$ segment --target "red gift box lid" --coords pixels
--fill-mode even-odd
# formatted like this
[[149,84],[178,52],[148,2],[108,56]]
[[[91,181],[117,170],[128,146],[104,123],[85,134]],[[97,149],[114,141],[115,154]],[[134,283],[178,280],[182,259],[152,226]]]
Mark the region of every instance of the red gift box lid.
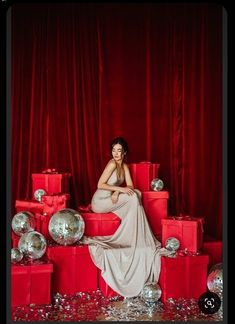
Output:
[[144,191],[143,193],[142,191],[142,196],[145,196],[149,198],[156,199],[156,198],[158,199],[162,198],[167,199],[169,198],[169,192],[167,191]]
[[53,246],[48,246],[47,248],[47,252],[46,252],[49,259],[52,256],[61,255],[70,256],[84,254],[89,254],[88,247],[87,245],[68,246],[57,245]]
[[179,254],[175,256],[177,257],[171,258],[172,257],[162,256],[161,259],[163,264],[175,264],[184,262],[195,263],[208,264],[209,262],[209,256],[208,254],[190,255],[179,255]]
[[204,224],[205,221],[204,218],[200,217],[183,216],[182,216],[168,216],[168,218],[162,219],[162,224],[169,224],[173,221],[175,221],[179,222],[178,224],[186,222],[194,222],[202,224]]
[[71,173],[67,172],[59,172],[61,173],[56,172],[58,173],[32,173],[31,175],[33,179],[36,178],[40,177],[41,178],[45,178],[45,176],[51,176],[56,177],[54,176],[59,177],[64,176],[71,177]]
[[28,200],[24,199],[26,200],[15,200],[15,207],[21,207],[22,205],[25,206],[27,204],[32,207],[37,207],[41,208],[43,206],[42,203],[43,202],[40,202],[34,199],[35,200]]
[[44,273],[53,272],[53,264],[51,263],[37,263],[33,264],[29,264],[11,265],[12,273],[15,274],[35,273]]

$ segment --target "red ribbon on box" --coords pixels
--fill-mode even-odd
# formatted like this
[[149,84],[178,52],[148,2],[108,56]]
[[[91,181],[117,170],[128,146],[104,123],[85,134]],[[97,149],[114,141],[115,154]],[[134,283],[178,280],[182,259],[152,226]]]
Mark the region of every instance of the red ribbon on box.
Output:
[[180,213],[179,216],[172,216],[168,218],[170,218],[178,220],[189,221],[198,221],[200,227],[202,232],[204,232],[204,228],[203,226],[205,222],[204,218],[199,218],[188,215],[187,215]]
[[55,168],[50,169],[50,168],[47,169],[43,170],[42,173],[47,174],[58,174],[58,170],[57,172]]

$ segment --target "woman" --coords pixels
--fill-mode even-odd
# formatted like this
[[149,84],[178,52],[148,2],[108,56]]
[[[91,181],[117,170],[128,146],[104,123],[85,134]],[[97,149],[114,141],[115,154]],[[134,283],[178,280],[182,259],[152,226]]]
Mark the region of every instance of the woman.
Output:
[[124,161],[124,158],[128,152],[128,144],[121,136],[112,140],[111,147],[112,158],[107,164],[98,182],[98,188],[94,194],[91,202],[92,210],[98,213],[103,213],[112,212],[121,218],[121,224],[115,233],[111,236],[84,237],[84,243],[88,243],[91,256],[97,267],[101,269],[102,276],[108,285],[115,291],[125,297],[130,297],[139,296],[146,282],[157,282],[159,277],[160,269],[160,253],[165,254],[166,249],[161,249],[161,244],[153,235],[150,228],[143,208],[141,202],[141,192],[134,188],[130,173],[127,165]]

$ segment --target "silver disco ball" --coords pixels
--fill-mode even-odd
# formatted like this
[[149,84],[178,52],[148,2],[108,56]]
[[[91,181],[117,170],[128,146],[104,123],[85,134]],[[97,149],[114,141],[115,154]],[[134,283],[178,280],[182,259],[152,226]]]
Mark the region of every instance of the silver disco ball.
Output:
[[36,189],[34,193],[34,197],[37,201],[41,202],[42,200],[42,196],[46,195],[48,193],[43,189],[37,189],[37,191]]
[[161,179],[157,178],[153,179],[151,182],[151,186],[152,190],[157,191],[161,191],[163,189],[164,185],[163,181]]
[[208,274],[207,281],[207,286],[210,291],[217,294],[222,294],[223,290],[223,270],[222,263],[215,264],[217,265],[212,266]]
[[85,227],[85,223],[81,215],[75,210],[67,208],[60,210],[53,215],[50,220],[48,229],[51,236],[56,242],[62,245],[70,245],[76,242],[81,239],[84,233]]
[[18,213],[12,218],[12,224],[11,222],[12,228],[12,229],[16,235],[20,236],[29,231],[31,231],[35,229],[36,223],[34,216],[35,215],[28,211],[22,211]]
[[180,242],[177,238],[173,237],[170,237],[166,240],[165,245],[166,249],[170,251],[176,251],[178,250],[180,246]]
[[160,298],[162,294],[162,291],[160,287],[157,283],[146,283],[142,291],[142,298],[146,305],[150,307],[154,306],[156,303]]
[[25,256],[30,258],[31,259],[38,259],[42,257],[46,251],[47,245],[45,237],[40,233],[36,231],[31,231],[22,235],[18,243],[18,247]]
[[17,248],[12,248],[11,251],[11,261],[12,263],[16,263],[20,262],[23,258],[23,254],[22,251]]

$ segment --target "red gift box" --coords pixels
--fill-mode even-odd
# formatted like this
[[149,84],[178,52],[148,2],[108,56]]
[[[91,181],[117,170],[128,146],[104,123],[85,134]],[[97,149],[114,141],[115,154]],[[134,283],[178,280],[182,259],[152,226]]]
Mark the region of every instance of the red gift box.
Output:
[[198,299],[202,293],[207,292],[207,272],[209,259],[209,255],[199,255],[197,256],[177,256],[173,258],[162,256],[161,259],[161,270],[159,280],[159,284],[161,288],[162,292],[161,298],[162,302],[166,302],[168,298],[175,298],[173,299],[184,298],[189,299],[191,298]]
[[113,213],[104,213],[84,212],[79,213],[81,214],[84,220],[85,224],[85,230],[84,235],[87,236],[104,236],[113,235],[119,226],[121,222],[121,219]]
[[147,192],[142,192],[142,202],[148,221],[153,233],[156,237],[161,238],[162,226],[161,220],[167,218],[168,214],[168,206],[169,192],[167,191],[145,191]]
[[211,266],[222,262],[222,241],[207,241],[209,242],[204,241],[203,244],[202,248],[202,252],[209,255],[209,266]]
[[204,220],[203,218],[185,217],[186,218],[178,219],[172,218],[162,219],[162,243],[164,247],[166,242],[169,237],[173,237],[177,238],[180,242],[180,250],[186,249],[191,252],[197,252],[202,247],[203,241],[203,228]]
[[44,205],[43,212],[44,213],[48,214],[46,215],[51,215],[58,211],[59,210],[69,207],[70,198],[70,194],[66,193],[60,193],[62,194],[46,195],[42,196],[42,204]]
[[153,163],[149,162],[142,162],[138,163],[135,163],[129,164],[129,168],[134,186],[136,188],[140,190],[141,191],[147,191],[151,190],[151,181],[156,178],[158,177],[158,172],[160,165],[160,164]]
[[23,211],[29,211],[33,213],[43,213],[44,206],[41,202],[30,200],[16,200],[15,203],[15,208],[17,213]]
[[101,274],[101,270],[99,268],[98,271],[98,286],[101,291],[105,297],[113,297],[120,296],[120,294],[119,294],[115,291],[109,286],[108,285],[103,278]]
[[12,230],[11,235],[11,240],[12,248],[18,248],[18,244],[20,237],[21,236],[16,235]]
[[87,246],[79,245],[81,246],[48,246],[46,254],[47,254],[49,260],[53,263],[54,267],[53,281],[52,288],[53,293],[68,294],[74,294],[77,292],[85,292],[97,290],[98,284],[97,280],[98,276],[97,268],[92,260]]
[[21,211],[29,211],[33,213],[42,213],[40,214],[46,213],[49,215],[53,214],[57,211],[61,209],[66,208],[69,206],[70,198],[70,194],[64,193],[60,193],[62,194],[46,195],[42,196],[42,201],[40,202],[33,200],[16,200],[15,205],[16,211],[17,213]]
[[38,304],[36,305],[45,304],[51,304],[51,274],[53,270],[53,266],[50,262],[45,264],[18,265],[11,265],[11,297],[12,307],[33,304]]
[[71,174],[69,173],[33,173],[32,176],[32,194],[34,198],[34,192],[38,189],[42,189],[46,191],[47,195],[51,195],[59,193],[69,193],[69,181]]

